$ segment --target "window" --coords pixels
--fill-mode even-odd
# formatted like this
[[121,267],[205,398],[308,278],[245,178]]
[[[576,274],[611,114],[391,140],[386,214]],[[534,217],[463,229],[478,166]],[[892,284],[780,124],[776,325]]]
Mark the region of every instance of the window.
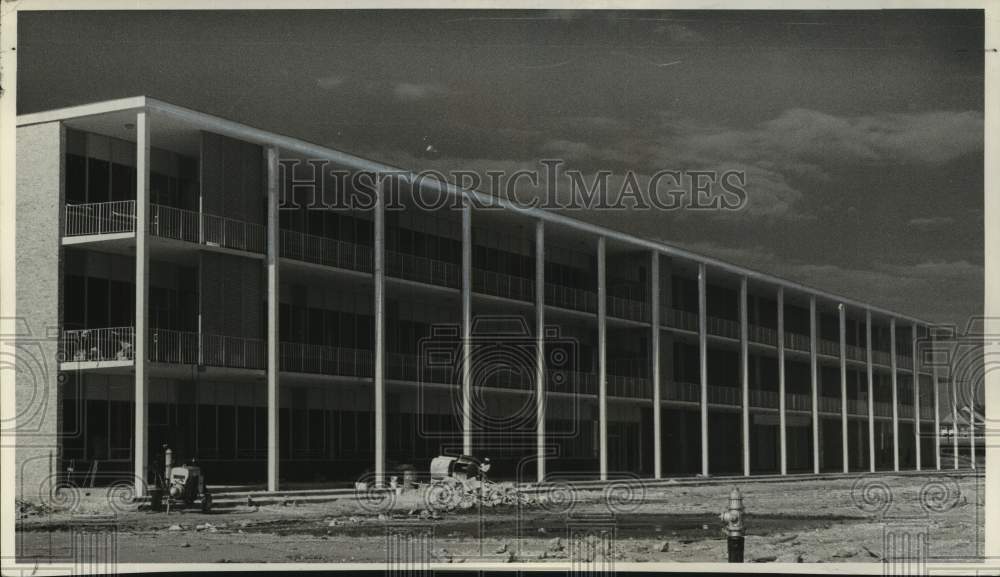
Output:
[[71,203],[87,203],[87,159],[83,156],[67,153],[66,156],[66,179],[65,186],[66,202]]
[[110,163],[106,161],[93,158],[88,158],[87,189],[87,201],[91,203],[106,202],[110,200]]

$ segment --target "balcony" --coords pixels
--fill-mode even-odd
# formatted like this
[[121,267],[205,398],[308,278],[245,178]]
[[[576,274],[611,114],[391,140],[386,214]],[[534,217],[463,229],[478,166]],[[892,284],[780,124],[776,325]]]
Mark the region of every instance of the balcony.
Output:
[[77,204],[67,204],[64,208],[64,237],[129,233],[134,232],[136,224],[134,200],[97,203]]
[[699,330],[698,314],[694,312],[666,307],[661,308],[661,322],[665,327],[696,332]]
[[801,411],[806,411],[811,412],[812,408],[812,399],[811,395],[805,394],[786,393],[786,410]]
[[392,251],[385,251],[386,274],[393,277],[425,284],[457,289],[461,287],[461,267],[454,263]]
[[369,350],[337,347],[333,346],[288,342],[280,342],[279,347],[279,365],[281,371],[301,373],[364,378],[372,377],[374,373],[373,353]]
[[612,317],[642,322],[649,322],[649,309],[646,302],[608,295],[607,300],[607,314]]
[[530,279],[487,270],[474,268],[472,272],[472,288],[473,292],[504,298],[528,302],[534,302],[534,281]]
[[63,331],[60,345],[62,362],[129,362],[134,360],[134,345],[135,341],[134,326]]
[[631,398],[652,399],[652,387],[650,379],[643,377],[639,377],[609,374],[607,377],[608,389],[608,395],[618,397]]
[[840,413],[842,409],[841,400],[835,397],[819,396],[819,411],[826,413]]
[[784,346],[789,349],[805,352],[810,352],[811,348],[810,338],[808,336],[790,332],[784,332]]
[[767,408],[779,409],[780,401],[779,393],[775,391],[756,389],[751,388],[749,392],[750,394],[750,407]]
[[912,404],[900,404],[898,413],[900,418],[912,418],[914,412],[913,410],[914,408]]
[[708,403],[713,404],[731,406],[741,406],[742,397],[740,388],[736,387],[710,385],[708,388]]
[[859,415],[863,416],[868,414],[868,404],[866,399],[848,399],[847,404],[848,414],[853,415]]
[[934,414],[934,409],[933,404],[926,404],[922,403],[920,407],[920,413],[921,419],[933,420],[935,415]]
[[700,402],[700,385],[695,383],[681,382],[674,382],[672,386],[668,386],[664,392],[663,397],[666,400],[689,402]]
[[386,374],[389,379],[411,382],[456,385],[461,382],[460,373],[457,366],[451,363],[444,363],[440,365],[431,365],[426,362],[426,358],[422,359],[420,355],[397,353],[389,353],[387,357]]
[[545,288],[545,304],[552,306],[596,314],[598,306],[597,294],[594,292],[566,286],[546,283]]
[[831,357],[840,357],[840,347],[838,342],[822,339],[818,339],[818,354]]
[[912,369],[913,366],[912,357],[909,356],[897,355],[897,367],[907,369]]
[[288,230],[280,230],[279,257],[321,265],[367,273],[371,273],[373,269],[373,253],[371,247]]
[[872,349],[872,362],[879,365],[884,366],[891,366],[891,356],[889,352],[878,350]]
[[707,317],[706,321],[708,334],[733,339],[740,339],[740,322],[728,319],[713,317]]
[[[151,236],[261,254],[266,253],[266,226],[229,218],[156,204],[150,204],[148,230]],[[69,237],[134,233],[136,226],[136,201],[130,200],[83,204],[69,204],[65,205],[64,236]]]
[[749,340],[753,342],[773,346],[777,346],[778,338],[777,330],[766,327],[751,324],[749,327]]
[[597,374],[589,372],[565,371],[547,371],[546,376],[546,387],[549,392],[564,393],[574,393],[584,395],[597,395]]
[[866,358],[866,352],[865,348],[860,347],[853,345],[846,345],[846,357],[852,360],[865,362]]
[[874,412],[875,416],[886,417],[892,416],[892,402],[882,402],[876,401],[874,407]]

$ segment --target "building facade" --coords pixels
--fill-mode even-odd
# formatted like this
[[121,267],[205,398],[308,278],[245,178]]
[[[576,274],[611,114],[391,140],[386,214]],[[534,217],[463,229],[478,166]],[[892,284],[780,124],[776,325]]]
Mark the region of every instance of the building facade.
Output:
[[[931,326],[925,321],[555,214],[521,207],[482,208],[469,201],[483,196],[432,181],[363,187],[363,179],[346,178],[334,187],[340,194],[371,200],[370,209],[315,207],[313,195],[325,169],[353,175],[400,171],[331,149],[144,97],[138,97],[20,116],[17,140],[17,312],[26,353],[17,365],[19,494],[45,494],[59,484],[138,478],[139,491],[167,445],[179,459],[200,461],[213,483],[261,484],[272,490],[301,483],[348,482],[368,475],[377,483],[409,464],[422,471],[438,453],[490,456],[495,476],[522,480],[700,475],[812,474],[958,467],[958,461],[941,463],[941,415],[957,415],[956,403],[941,402],[946,381],[924,362]],[[453,200],[431,210],[412,201],[425,186]]]

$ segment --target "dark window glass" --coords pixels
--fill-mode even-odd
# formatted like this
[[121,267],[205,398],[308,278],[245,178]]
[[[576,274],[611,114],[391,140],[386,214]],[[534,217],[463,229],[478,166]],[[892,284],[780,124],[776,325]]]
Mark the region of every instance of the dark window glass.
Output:
[[253,407],[242,406],[237,409],[237,457],[242,458],[249,458],[254,456],[255,433],[254,432],[255,416]]
[[129,166],[116,163],[112,163],[111,172],[111,200],[117,201],[130,200],[135,200],[135,195],[136,173],[134,167]]
[[67,203],[87,203],[87,161],[85,157],[78,155],[66,153],[66,175],[65,190]]
[[65,279],[64,306],[64,325],[67,330],[79,329],[85,327],[85,277],[77,275],[66,275]]
[[236,449],[236,434],[235,407],[231,405],[220,405],[217,410],[218,418],[218,443],[219,449],[218,458],[227,459],[235,457]]
[[88,180],[87,190],[88,202],[94,203],[99,202],[106,202],[110,200],[110,163],[99,159],[88,158]]
[[101,328],[109,326],[109,314],[108,307],[109,291],[108,280],[99,278],[87,277],[87,328]]
[[217,440],[216,426],[217,422],[215,405],[198,405],[197,410],[197,418],[198,456],[202,458],[214,458],[216,452]]

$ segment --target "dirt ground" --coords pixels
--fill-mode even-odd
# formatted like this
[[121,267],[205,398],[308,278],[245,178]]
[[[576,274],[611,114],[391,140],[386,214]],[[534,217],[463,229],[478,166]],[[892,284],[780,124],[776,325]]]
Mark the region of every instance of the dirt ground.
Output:
[[[20,520],[17,533],[20,561],[56,562],[72,556],[73,533],[115,529],[118,562],[387,562],[402,548],[423,561],[456,563],[471,562],[571,561],[605,553],[617,562],[726,561],[726,542],[718,515],[725,509],[733,484],[666,484],[633,487],[630,494],[592,490],[565,490],[529,507],[504,506],[435,513],[428,511],[421,491],[409,491],[380,506],[353,497],[322,503],[289,500],[279,505],[234,507],[204,514],[194,510],[157,513],[126,508],[109,518],[105,500],[82,501],[71,511],[31,514]],[[746,508],[746,562],[873,562],[892,555],[884,547],[885,535],[926,533],[928,561],[971,560],[983,551],[983,478],[972,476],[888,476],[783,482],[739,481]],[[614,528],[607,548],[580,547],[582,533]],[[415,535],[420,545],[402,547],[399,535]]]

